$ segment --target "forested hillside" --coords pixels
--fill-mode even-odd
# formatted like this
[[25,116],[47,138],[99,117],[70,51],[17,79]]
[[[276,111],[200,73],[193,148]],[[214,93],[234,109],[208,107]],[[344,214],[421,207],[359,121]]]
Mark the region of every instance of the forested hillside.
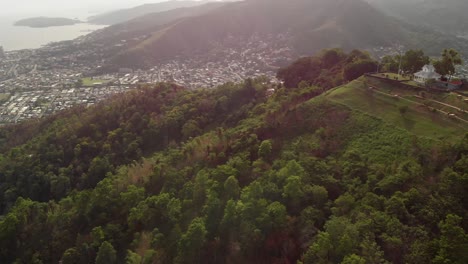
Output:
[[[212,90],[188,90],[174,85],[164,84],[142,88],[87,109],[77,108],[38,122],[3,128],[1,134],[0,184],[1,188],[0,263],[221,263],[467,263],[468,229],[468,135],[462,130],[449,138],[433,137],[395,125],[367,108],[352,104],[353,100],[370,100],[369,105],[378,109],[380,98],[360,97],[362,90],[358,84],[367,81],[357,73],[373,63],[364,52],[354,51],[348,54],[332,49],[312,58],[305,58],[278,74],[284,80],[292,80],[287,87],[277,87],[265,79],[247,80],[241,84],[226,84]],[[432,124],[434,130],[457,125],[449,122]],[[398,108],[385,105],[385,112],[396,113],[403,120]],[[329,65],[319,72],[317,65]],[[277,88],[271,97],[267,90]],[[331,88],[349,82],[346,86]]]

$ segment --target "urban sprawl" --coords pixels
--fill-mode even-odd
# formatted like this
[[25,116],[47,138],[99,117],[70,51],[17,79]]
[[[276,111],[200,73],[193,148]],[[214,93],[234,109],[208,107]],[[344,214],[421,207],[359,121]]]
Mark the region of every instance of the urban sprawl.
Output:
[[[281,65],[285,65],[298,57],[287,45],[269,43],[286,43],[263,38],[251,38],[244,42],[242,46],[231,48],[221,48],[212,54],[199,57],[195,56],[189,59],[177,59],[156,64],[147,70],[121,68],[113,73],[99,74],[99,69],[104,60],[90,59],[93,55],[102,53],[103,47],[98,45],[88,45],[86,36],[72,41],[52,43],[39,49],[4,52],[0,47],[0,125],[19,122],[25,120],[46,116],[76,105],[83,105],[90,106],[115,94],[124,92],[138,87],[143,84],[149,84],[163,82],[173,82],[188,88],[212,87],[229,82],[240,82],[249,77],[253,78],[261,76],[265,76],[276,82],[276,72]],[[385,54],[391,53],[392,49],[384,48],[378,48],[373,52]],[[286,39],[288,37],[279,35],[273,37]],[[468,73],[467,68],[462,68],[463,73]]]
[[79,104],[90,106],[115,94],[136,88],[143,84],[149,84],[163,82],[173,82],[188,88],[213,87],[228,82],[240,82],[250,77],[268,76],[273,82],[280,62],[289,62],[295,57],[289,47],[271,47],[268,42],[257,39],[251,39],[241,47],[225,49],[213,56],[196,57],[191,59],[179,59],[157,64],[146,70],[122,68],[113,73],[95,74],[101,65],[94,60],[90,60],[89,64],[82,58],[96,51],[96,47],[58,55],[60,50],[66,50],[71,42],[54,43],[35,50],[24,50],[5,52],[1,51],[0,56],[0,124],[16,123],[24,120],[46,116]]

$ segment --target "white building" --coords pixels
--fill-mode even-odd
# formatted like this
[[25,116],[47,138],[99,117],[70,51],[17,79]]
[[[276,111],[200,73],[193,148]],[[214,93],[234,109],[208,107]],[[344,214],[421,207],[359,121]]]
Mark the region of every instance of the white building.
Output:
[[425,84],[427,81],[432,80],[437,80],[441,78],[441,75],[436,72],[434,66],[432,65],[425,65],[421,71],[414,74],[414,81],[421,84]]

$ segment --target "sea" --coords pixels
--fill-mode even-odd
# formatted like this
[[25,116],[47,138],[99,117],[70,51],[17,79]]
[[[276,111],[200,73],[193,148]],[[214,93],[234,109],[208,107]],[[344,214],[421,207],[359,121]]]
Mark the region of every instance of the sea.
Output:
[[16,17],[12,16],[8,17],[3,14],[0,18],[0,46],[3,46],[4,50],[8,51],[24,49],[33,49],[38,48],[51,42],[70,40],[74,39],[80,36],[88,34],[93,31],[104,28],[106,26],[98,25],[94,25],[86,23],[82,23],[68,26],[53,27],[45,28],[35,28],[14,26],[15,22],[26,17]]

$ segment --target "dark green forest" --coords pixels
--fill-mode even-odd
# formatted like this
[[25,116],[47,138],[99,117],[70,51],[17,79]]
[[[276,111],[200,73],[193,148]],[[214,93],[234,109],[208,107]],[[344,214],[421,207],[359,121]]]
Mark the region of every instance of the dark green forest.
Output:
[[[265,78],[249,79],[240,84],[227,83],[214,89],[189,90],[172,84],[144,86],[89,108],[77,107],[47,118],[0,129],[0,263],[130,263],[333,263],[353,264],[378,263],[468,263],[468,136],[446,139],[433,139],[417,135],[372,116],[329,100],[325,95],[330,89],[353,80],[377,65],[365,52],[328,50],[315,57],[302,59],[277,73],[286,85],[279,87]],[[267,90],[275,87],[275,93],[270,96]]]

